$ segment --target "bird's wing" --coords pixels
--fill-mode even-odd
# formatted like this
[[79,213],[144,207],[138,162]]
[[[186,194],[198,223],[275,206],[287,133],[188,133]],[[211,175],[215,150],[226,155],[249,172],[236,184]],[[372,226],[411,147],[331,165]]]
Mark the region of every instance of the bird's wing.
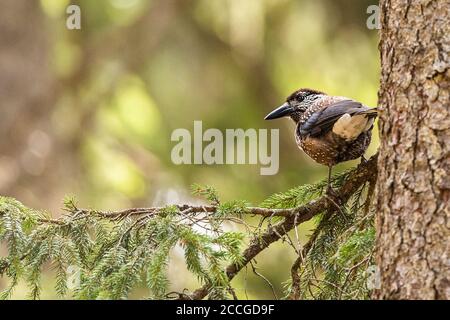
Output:
[[323,108],[319,111],[314,113],[299,129],[299,133],[303,136],[310,136],[315,137],[320,136],[332,130],[333,126],[340,118],[346,114],[352,116],[366,112],[370,110],[374,110],[374,116],[377,112],[373,109],[367,107],[358,102],[351,100],[342,100]]

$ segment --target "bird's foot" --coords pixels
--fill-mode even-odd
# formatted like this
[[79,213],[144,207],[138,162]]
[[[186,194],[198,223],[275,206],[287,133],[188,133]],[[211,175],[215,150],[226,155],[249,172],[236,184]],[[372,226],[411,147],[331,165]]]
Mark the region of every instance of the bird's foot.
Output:
[[341,207],[343,204],[343,202],[338,193],[330,186],[328,186],[326,191],[326,195],[325,195],[333,206],[337,209],[335,210],[340,213],[346,221],[348,220],[346,215],[344,211],[343,211]]
[[326,195],[338,198],[338,194],[337,193],[331,186],[327,186],[326,193]]
[[328,186],[326,190],[326,197],[331,200],[334,204],[338,205],[338,206],[342,204],[342,202],[338,193],[330,186]]

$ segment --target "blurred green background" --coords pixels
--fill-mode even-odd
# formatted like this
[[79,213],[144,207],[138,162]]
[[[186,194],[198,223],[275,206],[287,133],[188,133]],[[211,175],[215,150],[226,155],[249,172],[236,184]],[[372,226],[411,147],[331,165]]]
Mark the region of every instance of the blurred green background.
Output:
[[[178,0],[104,0],[90,1],[40,0],[3,0],[0,15],[0,181],[0,194],[15,197],[30,207],[47,210],[57,217],[60,213],[64,195],[75,195],[81,206],[114,210],[134,206],[149,206],[170,203],[199,201],[190,196],[189,187],[193,182],[215,186],[224,200],[245,199],[256,205],[272,193],[286,190],[301,184],[314,182],[326,176],[326,168],[315,164],[298,150],[293,137],[293,124],[286,120],[264,122],[264,116],[283,101],[291,92],[301,87],[315,88],[331,94],[348,96],[371,106],[376,106],[379,74],[377,32],[366,28],[367,7],[376,1],[348,0]],[[169,157],[175,143],[170,141],[171,132],[178,127],[192,131],[194,120],[203,120],[203,128],[280,128],[280,168],[277,176],[260,176],[259,165],[173,165]],[[260,270],[275,286],[279,296],[295,255],[287,244],[277,243],[257,259]],[[241,297],[245,297],[245,286],[249,298],[273,298],[270,287],[248,269],[234,283]],[[181,252],[174,252],[169,272],[173,290],[195,289],[196,283],[185,270]],[[65,9],[71,2],[81,7],[81,30],[67,30]],[[55,298],[50,271],[44,275],[43,298]],[[374,153],[378,143],[376,131],[368,155]],[[14,296],[20,299],[27,294],[24,286]],[[304,240],[308,236],[310,225],[300,230]],[[351,162],[337,167],[337,171],[356,164]],[[5,286],[6,279],[0,279],[0,290]],[[135,298],[146,294],[136,291]]]

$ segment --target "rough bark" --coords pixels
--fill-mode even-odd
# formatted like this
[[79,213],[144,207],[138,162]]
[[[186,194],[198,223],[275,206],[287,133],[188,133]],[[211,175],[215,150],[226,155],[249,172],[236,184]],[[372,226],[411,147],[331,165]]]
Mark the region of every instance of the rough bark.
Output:
[[450,25],[450,2],[446,0],[381,0],[381,35],[380,46],[382,69],[381,86],[379,94],[381,115],[379,123],[381,144],[378,164],[377,207],[378,214],[377,257],[381,280],[381,289],[376,292],[375,297],[383,299],[450,299],[449,217],[450,159],[449,75]]

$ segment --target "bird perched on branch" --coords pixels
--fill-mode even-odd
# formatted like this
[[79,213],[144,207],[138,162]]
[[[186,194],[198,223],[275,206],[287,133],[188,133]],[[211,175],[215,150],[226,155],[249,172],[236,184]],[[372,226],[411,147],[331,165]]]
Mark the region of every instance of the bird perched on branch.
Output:
[[338,163],[359,158],[365,160],[363,156],[370,143],[374,120],[377,116],[377,109],[368,107],[358,102],[345,97],[331,96],[319,91],[310,89],[298,89],[287,98],[285,103],[267,115],[264,120],[270,120],[289,116],[296,124],[295,138],[298,146],[309,156],[318,163],[328,166],[328,176],[327,193],[334,194],[331,184],[332,167]]

